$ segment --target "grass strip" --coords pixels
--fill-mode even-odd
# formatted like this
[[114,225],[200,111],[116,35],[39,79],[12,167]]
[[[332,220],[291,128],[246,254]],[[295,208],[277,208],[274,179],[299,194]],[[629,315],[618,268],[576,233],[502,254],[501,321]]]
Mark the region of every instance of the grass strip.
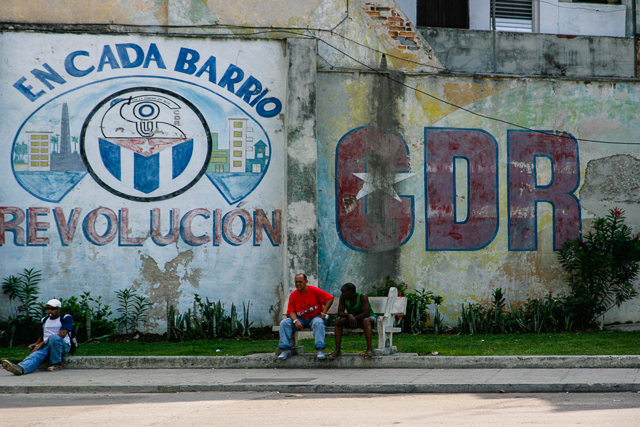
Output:
[[[417,353],[421,355],[458,356],[518,356],[541,355],[633,355],[640,354],[640,331],[627,332],[605,331],[598,332],[547,334],[473,335],[414,335],[402,334],[394,336],[394,343],[402,353]],[[100,342],[81,345],[75,355],[80,356],[241,356],[258,353],[273,353],[278,345],[278,340],[262,340],[228,339],[226,340],[205,340],[174,343],[170,342],[143,343],[139,342],[118,343]],[[363,336],[344,336],[342,349],[344,353],[364,353],[365,343]],[[0,359],[7,359],[17,362],[26,357],[29,352],[27,348],[0,348]],[[313,351],[314,340],[301,340],[306,352]],[[327,351],[332,351],[335,347],[333,337],[327,337]],[[374,336],[374,347],[378,337]]]

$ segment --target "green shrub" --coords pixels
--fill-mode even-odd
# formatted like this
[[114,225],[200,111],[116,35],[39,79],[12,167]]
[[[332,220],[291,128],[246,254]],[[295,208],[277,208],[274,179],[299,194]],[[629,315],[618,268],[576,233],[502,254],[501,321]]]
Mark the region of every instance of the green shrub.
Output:
[[79,297],[73,296],[68,299],[61,299],[62,303],[62,314],[72,314],[74,322],[74,332],[79,342],[83,342],[91,338],[100,337],[111,334],[116,331],[116,323],[109,318],[113,315],[109,305],[103,304],[102,297],[94,298],[90,296],[90,292],[85,292]]
[[406,316],[397,316],[395,323],[401,327],[404,333],[418,334],[426,332],[430,318],[428,307],[437,298],[438,302],[435,309],[434,328],[437,334],[441,331],[443,318],[438,311],[438,307],[442,302],[442,297],[435,296],[433,292],[424,289],[411,291],[408,290],[408,286],[405,282],[397,283],[388,275],[379,286],[374,287],[372,292],[367,295],[372,296],[387,296],[391,287],[397,288],[399,296],[403,296],[407,298]]
[[[44,306],[37,301],[40,292],[39,285],[42,275],[41,271],[37,271],[33,269],[25,269],[17,276],[9,276],[4,279],[2,283],[3,293],[8,294],[10,303],[11,314],[6,321],[0,321],[0,345],[4,347],[8,347],[16,345],[25,345],[35,342],[41,334],[41,319],[44,315]],[[17,300],[18,304],[14,309],[12,301]]]
[[[13,316],[18,317],[26,317],[34,319],[38,319],[43,313],[42,307],[37,301],[39,294],[39,282],[41,281],[42,271],[35,271],[33,269],[25,269],[17,276],[10,276],[4,279],[2,285],[3,292],[9,296],[10,303]],[[14,311],[12,304],[12,300],[18,300],[19,304]]]
[[566,276],[571,292],[566,302],[567,308],[576,323],[583,327],[588,327],[595,324],[598,318],[602,316],[614,306],[619,306],[624,302],[638,295],[633,283],[638,276],[640,256],[640,240],[624,222],[624,212],[619,209],[612,209],[606,217],[597,218],[593,223],[592,230],[581,239],[577,238],[564,243],[562,250],[558,252],[558,257]]
[[573,326],[572,316],[567,306],[567,297],[554,297],[551,291],[545,298],[529,298],[522,304],[512,305],[508,310],[506,306],[505,295],[501,288],[496,288],[492,294],[492,302],[487,305],[473,303],[463,304],[460,318],[458,319],[457,330],[458,334],[491,334],[514,333],[536,333],[570,331]]
[[205,302],[198,294],[194,295],[193,309],[189,309],[183,314],[178,314],[174,306],[170,306],[168,311],[167,336],[170,341],[184,341],[202,339],[212,339],[220,337],[229,338],[236,336],[250,336],[250,328],[253,322],[249,322],[249,313],[250,301],[246,306],[243,302],[243,320],[238,319],[236,306],[232,302],[230,314],[227,315],[223,304],[219,301],[215,303],[206,298]]

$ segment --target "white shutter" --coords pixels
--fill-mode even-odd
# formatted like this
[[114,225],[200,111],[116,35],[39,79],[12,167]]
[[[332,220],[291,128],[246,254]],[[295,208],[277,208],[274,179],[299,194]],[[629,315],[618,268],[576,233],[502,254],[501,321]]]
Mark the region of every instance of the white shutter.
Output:
[[[533,8],[532,0],[492,0],[495,4],[495,24],[496,30],[501,31],[526,32],[532,32]],[[491,12],[493,15],[493,6]]]

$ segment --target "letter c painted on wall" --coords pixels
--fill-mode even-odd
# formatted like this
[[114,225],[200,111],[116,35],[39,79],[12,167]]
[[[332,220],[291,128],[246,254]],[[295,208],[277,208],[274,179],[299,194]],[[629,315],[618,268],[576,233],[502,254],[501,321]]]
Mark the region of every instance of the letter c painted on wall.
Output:
[[352,249],[369,252],[377,252],[390,250],[400,247],[409,240],[413,231],[414,219],[414,196],[400,196],[396,194],[394,186],[397,182],[409,178],[410,167],[408,149],[402,138],[395,134],[372,128],[362,127],[351,131],[342,137],[336,149],[336,208],[338,233],[342,241]]

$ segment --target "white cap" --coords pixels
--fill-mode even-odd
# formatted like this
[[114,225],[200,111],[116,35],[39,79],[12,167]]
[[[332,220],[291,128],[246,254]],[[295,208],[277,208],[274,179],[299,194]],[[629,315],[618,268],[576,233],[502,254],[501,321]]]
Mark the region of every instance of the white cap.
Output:
[[51,299],[44,305],[46,306],[60,308],[62,304],[60,303],[62,302],[57,299]]

